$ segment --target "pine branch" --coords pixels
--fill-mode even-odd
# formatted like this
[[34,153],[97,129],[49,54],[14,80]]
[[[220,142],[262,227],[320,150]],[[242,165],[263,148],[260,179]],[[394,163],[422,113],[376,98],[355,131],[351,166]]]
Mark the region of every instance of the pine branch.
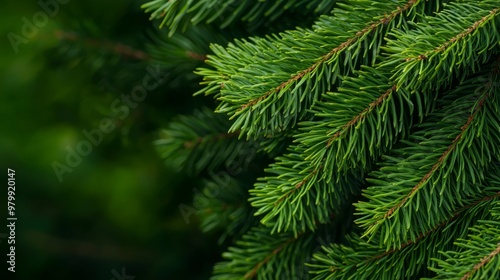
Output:
[[155,65],[160,65],[167,72],[177,74],[172,76],[168,83],[170,87],[185,87],[192,84],[198,83],[199,76],[195,75],[193,72],[196,68],[201,66],[207,58],[207,55],[211,52],[209,46],[212,43],[225,44],[229,39],[219,32],[207,27],[192,27],[184,34],[177,33],[168,38],[165,33],[160,31],[150,32],[149,35],[151,43],[147,43],[147,50],[151,58]]
[[[297,150],[278,158],[266,171],[271,175],[259,179],[254,188],[250,190],[251,196],[249,200],[252,206],[258,208],[256,215],[263,215],[260,222],[273,228],[272,232],[292,231],[296,234],[307,229],[313,230],[317,228],[317,223],[325,223],[331,220],[331,215],[339,212],[349,204],[354,195],[359,194],[362,183],[362,170],[351,170],[345,174],[340,174],[333,180],[329,182],[320,179],[321,174],[314,172],[313,167],[302,159],[299,145]],[[297,174],[297,170],[303,171]]]
[[363,67],[363,71],[355,72],[356,77],[346,77],[336,92],[324,94],[323,100],[314,105],[313,112],[317,118],[312,121],[300,123],[305,132],[297,136],[297,141],[308,147],[303,156],[306,160],[323,174],[323,178],[328,182],[336,172],[341,173],[351,168],[360,168],[366,169],[375,158],[388,151],[398,139],[406,137],[413,125],[412,112],[416,109],[419,113],[421,119],[432,110],[432,99],[426,94],[421,94],[421,97],[413,96],[403,89],[396,91],[395,85],[391,85],[388,77],[384,75],[385,72],[369,67]]
[[255,227],[249,230],[248,234],[242,237],[240,241],[236,242],[236,246],[230,248],[222,256],[228,260],[216,265],[213,279],[264,279],[275,280],[308,279],[308,269],[306,264],[311,258],[314,251],[318,250],[320,245],[340,241],[334,236],[342,236],[351,228],[341,226],[352,220],[352,213],[353,207],[332,220],[330,223],[320,225],[316,231],[305,231],[295,235],[288,233],[271,234],[271,228],[263,227]]
[[214,268],[214,276],[210,279],[214,280],[245,279],[282,279],[281,275],[285,273],[297,274],[300,269],[304,266],[305,257],[311,253],[313,248],[313,240],[309,235],[304,233],[295,237],[287,233],[283,233],[278,235],[271,235],[268,228],[262,227],[254,227],[236,243],[237,247],[231,247],[222,256],[229,261],[216,264]]
[[[372,185],[363,193],[369,201],[357,203],[357,208],[363,216],[356,221],[366,229],[365,236],[373,236],[379,232],[384,237],[383,242],[388,248],[399,247],[408,236],[413,239],[449,216],[455,205],[461,205],[463,196],[470,196],[480,191],[476,183],[484,181],[485,169],[492,161],[492,156],[500,157],[500,130],[497,129],[500,118],[494,115],[500,108],[500,104],[493,96],[497,89],[484,82],[485,78],[481,76],[460,87],[449,97],[456,100],[450,106],[430,116],[430,121],[419,125],[423,130],[409,137],[411,141],[405,141],[407,146],[393,151],[392,156],[385,156],[386,160],[381,169],[372,173],[368,180]],[[475,88],[479,90],[467,95],[462,94]],[[448,142],[451,135],[454,135],[454,141]],[[467,116],[462,113],[467,111],[472,112]]]
[[411,91],[420,91],[435,90],[445,86],[450,86],[450,76],[455,76],[462,81],[471,71],[476,72],[481,64],[485,63],[491,56],[491,50],[498,47],[498,42],[500,38],[500,33],[497,28],[500,18],[500,8],[497,1],[491,0],[487,1],[465,1],[458,3],[451,3],[434,17],[427,16],[423,21],[413,25],[415,29],[407,30],[393,30],[392,35],[395,39],[389,39],[386,50],[391,54],[382,66],[395,66],[392,78],[397,84],[399,88],[404,87]]
[[[266,214],[261,221],[265,224],[275,224],[274,229],[278,231],[292,229],[300,231],[306,226],[311,230],[316,226],[309,221],[318,220],[324,223],[328,218],[327,213],[336,213],[353,196],[359,194],[359,188],[362,183],[358,178],[371,167],[374,158],[387,151],[398,138],[407,134],[412,125],[411,113],[416,106],[420,112],[431,109],[429,98],[413,99],[403,90],[393,92],[394,87],[389,86],[389,81],[380,71],[368,67],[355,78],[346,78],[338,92],[325,95],[325,101],[319,102],[313,111],[320,119],[301,124],[307,132],[298,135],[298,139],[301,143],[291,146],[290,151],[294,153],[277,159],[277,164],[271,165],[268,172],[276,176],[261,179],[262,183],[256,184],[255,189],[250,191],[252,205],[259,208],[257,215]],[[289,212],[302,214],[289,219]],[[315,197],[314,203],[315,207],[311,209],[311,197]],[[333,140],[337,140],[336,145],[332,146]],[[356,124],[356,129],[351,129]]]
[[218,242],[221,244],[229,237],[238,237],[242,235],[254,225],[253,210],[247,202],[248,191],[247,193],[248,186],[241,185],[234,177],[229,177],[222,180],[215,178],[203,181],[204,187],[201,192],[196,192],[193,201],[193,206],[197,207],[197,211],[200,218],[200,227],[205,232],[216,230],[223,230]]
[[439,274],[435,279],[459,279],[463,280],[472,279],[497,279],[500,275],[499,265],[500,259],[500,204],[496,201],[495,206],[491,211],[493,216],[489,219],[480,221],[475,227],[471,228],[468,238],[460,238],[455,244],[461,251],[453,251],[441,252],[445,259],[433,259],[440,266],[432,269]]
[[[402,243],[400,247],[387,250],[382,249],[377,244],[382,241],[367,242],[357,237],[352,238],[349,246],[334,244],[323,248],[324,252],[316,253],[313,258],[314,262],[310,264],[312,274],[318,274],[312,279],[316,280],[325,279],[405,279],[415,278],[431,263],[431,259],[439,256],[438,252],[444,248],[453,248],[452,242],[457,238],[465,237],[470,226],[474,225],[476,220],[486,218],[490,215],[489,211],[500,198],[499,185],[485,189],[487,195],[482,198],[474,200],[467,198],[465,206],[457,209],[449,218],[433,228],[419,235],[417,239],[410,239]],[[380,234],[378,238],[384,238]]]
[[156,146],[162,157],[166,159],[168,164],[174,167],[181,168],[197,174],[204,169],[213,170],[224,163],[233,161],[237,156],[243,154],[254,146],[256,143],[237,140],[238,133],[226,133],[229,122],[223,117],[215,114],[206,108],[200,111],[195,111],[194,116],[179,116],[177,121],[171,122],[168,128],[162,131],[161,137],[155,141]]
[[423,1],[412,0],[387,3],[359,1],[351,1],[350,5],[342,5],[334,10],[334,16],[322,17],[316,24],[313,30],[295,30],[265,39],[252,39],[253,43],[237,41],[226,49],[219,47],[213,47],[214,55],[209,57],[208,64],[214,66],[217,70],[201,69],[197,72],[205,77],[205,82],[208,86],[202,92],[208,94],[221,91],[216,97],[222,101],[216,111],[229,114],[235,120],[230,131],[240,130],[248,136],[270,135],[291,127],[306,116],[306,111],[324,93],[337,83],[338,76],[351,74],[360,64],[367,65],[373,64],[382,45],[387,31],[404,24],[407,18],[411,18],[419,11],[425,8]]
[[[169,125],[165,138],[158,142],[160,149],[171,163],[197,171],[214,169],[233,159],[250,145],[274,160],[251,190],[231,178],[231,186],[214,197],[207,186],[194,199],[207,201],[198,211],[204,230],[224,229],[223,238],[234,235],[241,238],[223,254],[225,261],[215,266],[213,279],[307,279],[303,272],[311,270],[316,279],[411,279],[436,276],[442,279],[476,279],[499,276],[500,194],[500,59],[489,63],[500,51],[500,8],[498,0],[472,1],[410,0],[376,1],[357,0],[343,1],[284,1],[154,0],[144,6],[171,27],[171,31],[204,22],[220,23],[225,26],[240,22],[255,24],[269,23],[293,9],[303,9],[304,5],[336,4],[333,13],[323,16],[309,29],[300,28],[261,38],[236,39],[226,47],[227,38],[222,38],[208,49],[199,46],[212,42],[209,34],[201,29],[200,40],[186,35],[158,40],[164,43],[150,53],[167,64],[190,68],[204,61],[213,69],[199,68],[195,73],[202,76],[204,88],[195,94],[213,94],[220,102],[215,112],[228,114],[230,120],[205,111],[193,117],[180,118]],[[324,237],[329,240],[327,245],[310,260],[319,239]]]
[[220,0],[201,0],[197,1],[183,0],[154,0],[142,5],[142,7],[147,13],[151,13],[151,19],[161,19],[160,28],[166,26],[170,29],[169,34],[171,36],[180,28],[183,32],[190,26],[197,25],[201,23],[215,23],[219,24],[220,28],[224,28],[238,21],[250,23],[253,29],[267,22],[276,22],[285,11],[290,10],[300,12],[306,11],[315,14],[325,14],[332,11],[335,1],[321,0],[304,1],[298,0],[293,0],[285,1],[281,0],[275,1],[265,1],[247,0],[243,1],[229,0],[224,1]]

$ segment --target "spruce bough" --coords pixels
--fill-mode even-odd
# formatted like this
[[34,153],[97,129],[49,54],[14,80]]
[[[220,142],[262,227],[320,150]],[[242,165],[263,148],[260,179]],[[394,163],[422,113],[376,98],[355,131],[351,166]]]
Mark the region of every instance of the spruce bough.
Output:
[[[500,279],[500,1],[421,1],[417,0],[369,1],[271,1],[179,1],[156,0],[143,6],[169,28],[171,34],[205,24],[218,27],[227,38],[228,44],[213,44],[203,67],[195,71],[203,80],[198,94],[211,95],[218,101],[215,109],[204,109],[191,116],[182,116],[170,124],[157,142],[158,149],[167,160],[207,178],[204,191],[195,194],[195,201],[204,201],[197,210],[204,230],[218,229],[222,232],[221,245],[229,244],[222,261],[214,266],[213,279]],[[299,12],[317,18],[313,25],[277,33],[257,36],[252,32],[290,20],[299,25],[304,19],[295,17]],[[231,39],[235,29],[246,35]],[[239,173],[226,172],[236,166]],[[250,152],[253,160],[244,160]]]

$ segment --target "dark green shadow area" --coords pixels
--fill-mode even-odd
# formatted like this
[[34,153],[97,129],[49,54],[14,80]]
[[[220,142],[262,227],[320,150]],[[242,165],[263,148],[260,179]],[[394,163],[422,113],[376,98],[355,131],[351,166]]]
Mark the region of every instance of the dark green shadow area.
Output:
[[[146,51],[149,30],[154,30],[154,25],[139,8],[141,1],[71,1],[59,5],[57,13],[40,22],[36,32],[23,32],[24,18],[33,23],[33,16],[43,10],[35,2],[11,1],[2,4],[0,52],[0,169],[5,178],[0,196],[2,233],[6,234],[7,168],[15,169],[16,265],[15,279],[113,279],[123,271],[137,279],[207,279],[220,252],[215,249],[217,237],[201,234],[194,214],[188,223],[177,209],[180,203],[190,204],[197,182],[167,168],[156,152],[152,143],[157,138],[157,132],[175,114],[191,112],[201,101],[193,100],[190,86],[170,84],[169,80],[148,91],[146,97],[133,108],[129,106],[126,115],[121,95],[130,94],[135,87],[141,85],[150,63],[126,50]],[[8,251],[7,239],[2,237],[0,245],[2,275],[7,275],[6,255]],[[99,130],[104,120],[109,132]],[[93,136],[87,137],[84,130]]]

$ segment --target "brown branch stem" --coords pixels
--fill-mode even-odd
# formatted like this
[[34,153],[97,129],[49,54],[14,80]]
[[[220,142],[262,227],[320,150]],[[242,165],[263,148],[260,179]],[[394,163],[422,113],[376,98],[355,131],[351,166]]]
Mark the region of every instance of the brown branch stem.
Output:
[[140,50],[134,49],[131,47],[121,43],[102,40],[95,39],[91,38],[85,38],[81,36],[74,32],[69,32],[58,30],[54,33],[56,37],[61,40],[74,41],[79,41],[89,46],[98,48],[102,48],[125,57],[131,58],[133,59],[146,61],[150,59],[149,55],[144,52]]
[[306,69],[301,71],[293,76],[288,80],[282,83],[274,89],[268,91],[263,95],[246,103],[238,110],[241,111],[260,102],[268,97],[272,94],[278,92],[290,84],[299,80],[308,74],[312,72],[332,57],[339,52],[344,50],[348,48],[358,41],[362,37],[376,29],[377,27],[386,25],[395,18],[402,13],[410,8],[417,3],[417,0],[409,0],[407,4],[402,7],[397,7],[397,10],[376,21],[371,23],[366,27],[339,45],[323,56],[316,62],[312,65]]

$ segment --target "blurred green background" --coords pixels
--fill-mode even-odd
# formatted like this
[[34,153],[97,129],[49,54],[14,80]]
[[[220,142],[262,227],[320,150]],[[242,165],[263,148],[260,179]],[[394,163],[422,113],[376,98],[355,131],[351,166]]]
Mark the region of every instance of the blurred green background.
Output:
[[[61,1],[55,14],[49,17],[45,24],[41,21],[35,35],[20,42],[16,47],[11,44],[13,34],[23,36],[24,17],[33,23],[33,16],[42,9],[35,1],[4,1],[0,21],[2,36],[0,47],[0,113],[0,167],[6,174],[9,167],[16,170],[16,278],[0,278],[5,279],[116,279],[113,269],[120,275],[124,267],[127,274],[137,279],[208,279],[212,266],[220,257],[221,249],[217,249],[217,234],[202,234],[198,228],[196,215],[192,215],[188,224],[177,209],[180,203],[192,205],[193,188],[197,187],[197,181],[169,169],[159,157],[152,144],[158,132],[175,114],[191,113],[193,109],[203,103],[212,102],[202,97],[191,97],[199,81],[192,77],[177,79],[196,64],[173,70],[163,65],[162,74],[172,71],[166,82],[147,93],[147,97],[122,120],[113,113],[112,103],[141,83],[147,72],[145,68],[155,62],[148,57],[148,45],[153,44],[155,36],[162,34],[139,7],[144,1],[123,0],[97,1]],[[92,147],[92,151],[70,172],[64,172],[60,182],[53,167],[54,161],[66,165],[67,147],[74,149],[86,139],[82,131],[96,129],[104,118],[110,118],[116,128],[110,133],[103,135],[102,143]],[[2,221],[6,218],[7,183],[1,193]],[[6,239],[2,238],[0,246],[2,260],[8,252]],[[12,276],[6,273],[7,263],[3,261],[1,275]]]

